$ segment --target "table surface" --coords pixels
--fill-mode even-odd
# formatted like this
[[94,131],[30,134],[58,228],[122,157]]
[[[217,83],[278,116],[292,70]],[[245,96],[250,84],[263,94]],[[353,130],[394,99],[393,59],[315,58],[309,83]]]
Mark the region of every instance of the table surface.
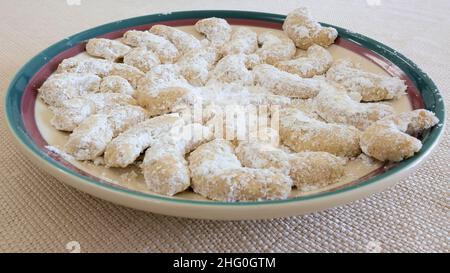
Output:
[[[443,140],[438,149],[419,170],[390,189],[351,204],[304,216],[270,220],[221,222],[168,217],[129,209],[95,198],[64,185],[36,167],[18,151],[6,129],[5,118],[1,114],[0,152],[0,251],[27,251],[66,252],[72,241],[79,245],[82,252],[190,252],[232,252],[356,252],[373,251],[394,252],[413,251],[450,252],[449,241],[450,228],[449,217],[450,141],[448,126]],[[284,14],[297,7],[299,1],[260,0],[256,1],[229,0],[225,1],[105,1],[72,0],[36,1],[0,1],[0,32],[2,37],[0,45],[0,89],[3,97],[11,78],[27,60],[48,46],[70,35],[95,26],[120,19],[155,13],[185,10],[218,9],[251,10]],[[370,0],[336,1],[323,1],[303,0],[302,4],[308,6],[318,20],[340,26],[371,37],[396,49],[410,58],[429,74],[444,94],[447,108],[449,104],[450,77],[448,73],[450,66],[450,1],[405,1]]]

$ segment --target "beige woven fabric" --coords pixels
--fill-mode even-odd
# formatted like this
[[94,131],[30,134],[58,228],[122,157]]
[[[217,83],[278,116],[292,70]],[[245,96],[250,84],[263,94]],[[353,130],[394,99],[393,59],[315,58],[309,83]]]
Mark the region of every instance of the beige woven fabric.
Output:
[[[68,252],[65,245],[71,241],[79,242],[82,252],[111,251],[158,252],[195,251],[203,252],[218,251],[306,252],[383,251],[389,252],[416,251],[450,252],[449,241],[450,224],[449,220],[450,138],[448,129],[438,150],[417,172],[387,191],[345,206],[305,216],[263,221],[224,222],[181,219],[132,210],[97,199],[66,186],[37,168],[17,150],[5,128],[5,121],[2,115],[0,137],[0,251],[25,251]],[[97,25],[119,19],[158,12],[198,9],[237,9],[284,13],[296,7],[298,1],[235,1],[180,1],[97,1],[79,0],[35,1],[0,1],[0,89],[3,95],[15,72],[31,57],[51,44],[67,36]],[[450,2],[446,0],[434,1],[393,1],[381,0],[323,1],[303,0],[301,4],[308,5],[319,20],[341,26],[372,37],[398,50],[411,58],[432,77],[445,95],[448,107],[450,94],[450,32]]]

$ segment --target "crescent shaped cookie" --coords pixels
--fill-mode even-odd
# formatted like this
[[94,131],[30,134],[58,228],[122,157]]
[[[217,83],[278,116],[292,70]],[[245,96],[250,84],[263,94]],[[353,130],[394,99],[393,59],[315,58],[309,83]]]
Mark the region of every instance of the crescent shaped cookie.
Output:
[[280,110],[280,135],[281,141],[295,152],[314,151],[321,151],[330,153],[338,156],[349,157],[354,157],[360,154],[361,150],[359,146],[359,141],[361,132],[356,128],[352,126],[339,124],[327,123],[306,116],[301,110],[290,108]]
[[123,35],[122,42],[130,46],[135,47],[146,47],[157,54],[162,63],[171,63],[175,62],[180,55],[180,53],[176,47],[170,41],[163,37],[154,34],[147,31],[143,31],[129,30]]
[[192,123],[180,128],[180,131],[171,131],[169,136],[163,137],[146,151],[143,163],[141,166],[145,179],[145,181],[149,189],[157,193],[171,196],[179,192],[186,190],[190,185],[190,174],[187,162],[185,158],[185,154],[189,153],[203,143],[211,139],[212,135],[208,128],[198,123]]
[[177,62],[178,67],[180,68],[180,72],[189,83],[195,86],[201,86],[205,84],[208,78],[209,73],[212,68],[219,58],[219,54],[217,49],[213,47],[206,47],[195,51],[191,51],[182,56]]
[[255,52],[258,48],[258,41],[256,32],[255,32],[249,28],[245,27],[239,27],[232,33],[230,41],[224,44],[222,50],[222,54],[226,56],[226,55],[239,54],[250,54]]
[[285,96],[293,98],[298,98],[305,99],[314,97],[321,91],[322,80],[316,79],[305,79],[300,77],[300,76],[283,71],[273,66],[265,64],[255,66],[253,70],[255,83],[267,89],[277,95]]
[[101,80],[102,79],[94,74],[82,73],[62,73],[60,74],[55,74],[48,78],[38,90],[40,98],[47,104],[51,106],[60,106],[67,100],[78,97],[83,96],[89,93],[98,92]]
[[282,61],[275,64],[276,67],[284,71],[291,73],[296,74],[304,78],[311,78],[311,77],[324,74],[330,67],[332,65],[333,59],[330,53],[324,48],[317,45],[313,45],[307,49],[306,55],[290,60]]
[[130,95],[115,93],[116,94],[102,93],[92,93],[84,96],[63,101],[61,105],[50,108],[54,115],[50,122],[56,129],[64,131],[72,131],[82,122],[91,115],[103,110],[125,105],[136,105],[137,103]]
[[275,170],[251,168],[243,167],[235,154],[234,149],[231,143],[225,140],[214,140],[199,146],[199,147],[189,155],[189,168],[191,172],[192,180],[191,185],[194,191],[208,198],[215,200],[231,202],[241,201],[285,199],[291,191],[292,181],[289,177],[281,172]]
[[394,109],[388,105],[380,103],[361,103],[354,100],[343,90],[339,90],[330,85],[324,85],[324,87],[318,95],[314,99],[317,114],[323,119],[328,122],[351,125],[361,130],[365,129],[373,123],[387,116],[394,114]]
[[355,92],[360,94],[363,101],[369,102],[387,100],[398,98],[405,94],[406,86],[403,80],[396,77],[385,76],[361,70],[357,65],[348,60],[338,60],[331,66],[326,75],[328,79],[339,84],[349,92]]
[[314,44],[317,44],[326,47],[333,44],[338,35],[337,30],[333,28],[329,27],[323,27],[317,22],[313,19],[308,9],[303,7],[301,7],[290,12],[287,16],[283,24],[283,29],[286,34],[294,41],[296,46],[302,49],[307,49]]
[[412,136],[432,127],[438,123],[439,121],[433,113],[423,109],[412,111],[390,116],[376,122],[370,126],[362,133],[360,142],[361,148],[364,153],[381,161],[392,161],[397,162],[408,158],[412,156],[422,148],[422,144],[420,140]]
[[254,52],[260,57],[262,63],[274,64],[280,61],[290,60],[295,54],[296,48],[292,40],[282,33],[277,32],[273,31],[266,31],[258,34],[258,43],[262,46]]
[[137,90],[137,94],[136,96],[139,104],[147,109],[150,115],[153,116],[169,113],[176,105],[182,103],[192,87],[188,83],[181,74],[177,66],[172,64],[165,64],[153,67],[140,81]]
[[78,160],[92,160],[103,154],[104,151],[109,142],[121,132],[134,125],[144,120],[148,116],[143,108],[136,106],[121,106],[116,108],[103,111],[93,115],[84,120],[70,135],[69,139],[64,148],[66,152],[72,155]]
[[125,55],[123,60],[125,64],[127,64],[135,67],[144,72],[148,72],[152,67],[160,64],[161,62],[157,54],[150,50],[149,50],[145,47],[137,47],[139,48],[134,48],[132,49]]
[[96,57],[100,57],[112,61],[117,61],[125,56],[131,49],[130,47],[118,41],[108,39],[100,38],[93,38],[88,41],[86,45],[86,52],[90,55]]
[[143,151],[157,142],[159,138],[166,134],[174,127],[182,126],[184,122],[178,115],[169,114],[152,118],[136,124],[120,134],[107,145],[104,156],[106,166],[111,167],[125,167],[133,163]]
[[220,47],[230,40],[232,30],[230,26],[227,21],[221,18],[212,17],[200,20],[195,24],[195,29],[200,33],[204,34],[214,47]]
[[191,51],[200,49],[201,45],[200,41],[192,35],[176,28],[164,25],[153,25],[149,31],[154,34],[161,36],[165,38],[174,44],[177,49],[182,53],[180,54],[185,54]]

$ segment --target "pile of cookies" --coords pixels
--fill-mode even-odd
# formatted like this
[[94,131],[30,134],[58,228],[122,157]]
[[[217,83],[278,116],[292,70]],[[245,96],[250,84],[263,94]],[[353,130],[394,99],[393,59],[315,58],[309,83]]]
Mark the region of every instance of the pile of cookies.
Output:
[[[62,61],[57,70],[39,89],[39,96],[50,108],[54,115],[50,123],[58,130],[71,132],[64,151],[82,162],[102,158],[107,168],[124,168],[139,161],[148,189],[156,193],[171,196],[191,188],[195,192],[213,200],[240,201],[282,199],[288,198],[292,188],[304,189],[309,185],[324,186],[337,182],[344,174],[344,168],[348,160],[363,153],[379,161],[400,161],[412,156],[421,149],[421,141],[413,136],[439,123],[438,119],[429,111],[420,109],[395,115],[394,109],[382,101],[398,99],[405,94],[406,86],[401,79],[363,71],[358,65],[348,60],[334,60],[327,47],[333,44],[338,35],[334,28],[323,27],[313,19],[305,7],[290,12],[283,24],[283,32],[270,30],[257,33],[250,28],[239,26],[230,26],[226,20],[219,18],[200,19],[195,25],[195,30],[204,36],[202,40],[177,28],[163,25],[154,25],[147,31],[129,30],[118,40],[95,38],[88,41],[86,47],[87,58],[73,57]],[[278,106],[269,108],[269,117],[278,120],[278,128],[266,128],[257,134],[265,136],[256,139],[226,138],[218,134],[217,120],[222,130],[230,126],[229,121],[218,113],[231,105],[239,106],[254,105]],[[201,118],[193,121],[190,114],[198,106],[204,110]],[[245,117],[255,117],[255,113],[246,110]],[[298,105],[309,104],[308,111]]]

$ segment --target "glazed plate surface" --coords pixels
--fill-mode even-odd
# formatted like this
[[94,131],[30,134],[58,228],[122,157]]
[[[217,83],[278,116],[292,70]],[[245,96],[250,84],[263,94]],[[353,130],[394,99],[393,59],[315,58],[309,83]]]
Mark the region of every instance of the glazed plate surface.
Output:
[[37,89],[56,69],[59,63],[64,59],[82,54],[86,40],[96,37],[103,37],[111,39],[120,38],[128,29],[146,30],[155,24],[164,24],[177,27],[194,34],[192,26],[197,20],[213,16],[224,18],[232,25],[243,25],[251,27],[257,32],[268,29],[280,31],[285,16],[265,13],[237,11],[188,11],[168,14],[157,14],[133,18],[99,26],[67,38],[51,46],[29,61],[18,73],[11,83],[5,99],[5,109],[9,127],[21,150],[40,167],[63,182],[100,198],[129,207],[174,216],[211,219],[253,219],[283,217],[308,213],[347,203],[387,188],[412,172],[431,152],[438,144],[444,128],[445,112],[443,100],[435,84],[413,62],[394,50],[369,38],[335,26],[339,33],[336,43],[329,49],[334,58],[348,58],[362,64],[363,68],[368,71],[401,77],[408,86],[407,95],[391,104],[398,112],[421,108],[435,112],[441,123],[419,136],[423,143],[423,149],[413,157],[397,164],[366,164],[357,160],[350,163],[345,177],[337,184],[305,193],[294,191],[289,199],[273,201],[226,203],[207,200],[191,192],[182,193],[170,198],[147,191],[140,175],[130,175],[130,170],[119,170],[109,169],[89,163],[81,163],[63,157],[47,146],[62,146],[67,138],[67,134],[59,132],[50,126],[51,111],[37,98]]

